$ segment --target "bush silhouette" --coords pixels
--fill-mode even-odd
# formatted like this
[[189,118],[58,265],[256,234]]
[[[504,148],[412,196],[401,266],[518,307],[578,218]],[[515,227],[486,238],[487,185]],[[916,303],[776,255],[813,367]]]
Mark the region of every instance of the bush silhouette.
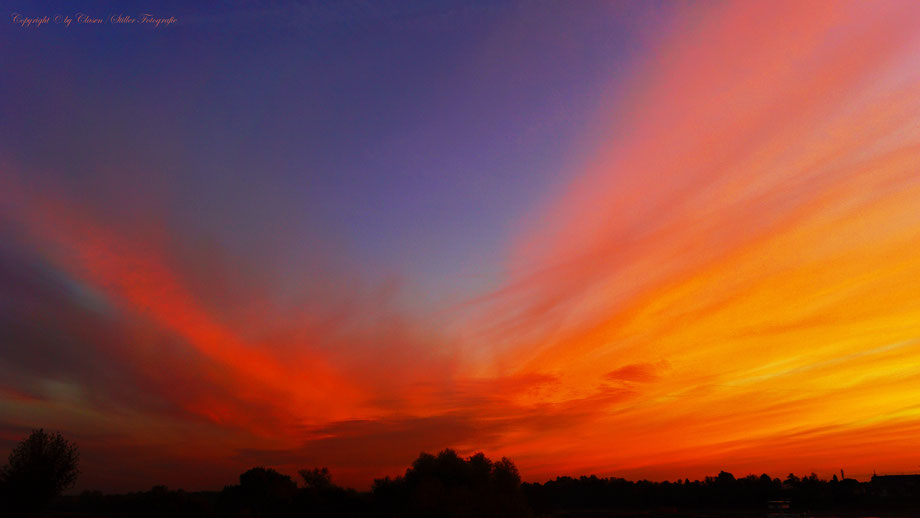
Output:
[[74,484],[79,474],[79,454],[77,446],[64,438],[60,433],[49,433],[41,429],[34,431],[16,446],[10,455],[8,464],[0,470],[0,492],[4,506],[15,516],[28,516],[37,514],[57,496]]

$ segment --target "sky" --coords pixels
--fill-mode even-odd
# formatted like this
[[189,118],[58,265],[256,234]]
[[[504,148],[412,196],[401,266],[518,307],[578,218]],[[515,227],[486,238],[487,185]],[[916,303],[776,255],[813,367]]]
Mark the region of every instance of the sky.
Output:
[[[160,484],[192,490],[221,488],[251,466],[270,466],[291,475],[303,467],[328,466],[337,483],[366,489],[376,477],[399,475],[420,452],[446,449],[512,458],[527,481],[582,474],[668,480],[732,473],[869,476],[920,471],[920,136],[920,6],[913,2],[395,2],[162,2],[155,7],[133,2],[12,2],[1,2],[5,17],[0,33],[0,456],[36,427],[60,431],[80,445],[82,474],[76,489],[137,490]],[[145,14],[176,23],[112,23],[112,16]],[[78,12],[104,23],[79,23]]]

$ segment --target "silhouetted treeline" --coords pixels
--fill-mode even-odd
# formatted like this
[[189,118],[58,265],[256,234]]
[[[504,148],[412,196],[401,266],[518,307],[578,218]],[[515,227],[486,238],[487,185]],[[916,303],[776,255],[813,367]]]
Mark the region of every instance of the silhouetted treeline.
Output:
[[590,476],[557,478],[546,483],[523,483],[513,462],[506,458],[494,462],[480,452],[464,459],[448,448],[435,455],[422,453],[400,477],[376,479],[370,491],[362,492],[335,485],[327,468],[300,469],[298,480],[269,468],[255,467],[240,475],[238,484],[228,485],[222,491],[188,492],[157,486],[149,491],[115,495],[87,491],[75,496],[59,497],[80,476],[78,447],[59,434],[37,429],[17,445],[0,471],[0,516],[25,517],[44,515],[78,517],[271,518],[317,517],[420,518],[521,518],[535,516],[622,516],[641,514],[703,516],[763,513],[769,501],[786,501],[794,513],[863,513],[920,516],[920,475],[874,476],[868,483],[834,475],[830,480],[819,479],[814,473],[802,478],[790,474],[783,480],[765,475],[738,478],[725,471],[701,481],[652,482]]
[[876,477],[870,482],[862,483],[853,479],[838,479],[835,474],[831,480],[821,480],[814,474],[801,478],[791,474],[784,480],[766,475],[749,475],[741,479],[723,471],[717,476],[698,481],[687,480],[672,482],[631,481],[620,478],[600,478],[593,476],[576,478],[560,477],[545,483],[523,484],[523,490],[530,506],[538,514],[551,514],[566,510],[587,509],[668,509],[681,510],[704,509],[765,509],[768,501],[788,500],[797,512],[870,509],[907,509],[920,508],[920,487],[914,486],[913,477]]
[[782,480],[765,475],[737,478],[727,472],[699,481],[655,482],[595,477],[560,477],[544,483],[521,483],[516,467],[508,458],[494,462],[480,453],[463,459],[450,449],[436,455],[422,454],[400,477],[375,480],[371,491],[360,492],[335,485],[326,469],[301,470],[297,481],[272,469],[254,468],[240,475],[239,482],[218,492],[182,492],[155,486],[151,491],[121,495],[104,495],[94,491],[60,499],[53,508],[75,517],[217,517],[240,518],[334,517],[459,517],[524,517],[589,515],[604,516],[603,511],[618,511],[617,516],[654,511],[656,515],[732,515],[732,510],[749,510],[762,516],[769,500],[788,500],[794,512],[865,512],[878,515],[881,510],[897,515],[913,515],[920,507],[920,476],[875,477],[869,482],[846,479],[821,480],[814,474],[801,478],[791,475]]
[[121,495],[104,495],[94,491],[60,499],[55,507],[56,511],[102,517],[198,517],[257,518],[330,517],[430,518],[439,517],[472,518],[527,517],[532,515],[521,488],[521,479],[513,462],[505,458],[494,462],[481,453],[464,459],[448,448],[435,455],[424,453],[417,458],[401,477],[376,479],[370,492],[360,492],[335,485],[325,467],[299,471],[299,484],[290,477],[269,468],[256,467],[239,476],[239,484],[228,486],[219,492],[197,492],[171,491],[159,485],[150,491]]

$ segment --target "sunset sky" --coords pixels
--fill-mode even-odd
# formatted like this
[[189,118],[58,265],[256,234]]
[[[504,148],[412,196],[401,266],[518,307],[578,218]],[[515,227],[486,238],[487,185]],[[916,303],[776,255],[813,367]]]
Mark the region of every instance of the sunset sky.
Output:
[[[83,474],[76,489],[137,490],[160,484],[188,489],[219,489],[253,465],[271,466],[290,475],[303,467],[328,466],[337,483],[366,489],[375,477],[400,474],[419,453],[447,448],[513,458],[526,481],[585,474],[659,480],[732,473],[871,475],[920,472],[920,2],[839,2],[395,1],[161,2],[41,2],[10,0],[0,27],[0,459],[33,428],[58,430],[81,446]],[[22,26],[14,18],[81,14],[104,18],[104,24]],[[112,14],[176,17],[169,26],[109,23]]]

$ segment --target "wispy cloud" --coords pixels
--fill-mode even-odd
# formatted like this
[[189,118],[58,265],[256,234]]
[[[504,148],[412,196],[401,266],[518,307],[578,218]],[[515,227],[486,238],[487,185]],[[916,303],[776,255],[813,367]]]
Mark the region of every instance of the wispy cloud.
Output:
[[[259,244],[304,238],[323,259],[302,268],[279,269],[236,255],[173,221],[166,201],[128,189],[119,204],[144,203],[132,221],[120,221],[64,187],[23,181],[33,172],[6,164],[0,174],[0,374],[0,444],[11,444],[23,429],[44,423],[71,431],[92,455],[85,483],[133,488],[178,470],[187,488],[226,482],[247,465],[328,464],[346,484],[366,485],[372,477],[396,473],[420,451],[447,447],[512,456],[527,478],[590,472],[659,478],[700,476],[722,467],[744,472],[839,469],[854,473],[911,468],[902,453],[920,431],[917,378],[920,307],[920,211],[920,69],[919,12],[911,3],[779,3],[688,6],[672,21],[623,88],[618,83],[604,129],[584,137],[600,147],[578,158],[571,185],[534,210],[533,225],[508,242],[507,276],[450,318],[448,308],[431,308],[430,320],[399,308],[400,282],[347,262],[344,252],[312,235],[254,238]],[[134,473],[125,478],[104,468],[104,460],[119,457]]]

